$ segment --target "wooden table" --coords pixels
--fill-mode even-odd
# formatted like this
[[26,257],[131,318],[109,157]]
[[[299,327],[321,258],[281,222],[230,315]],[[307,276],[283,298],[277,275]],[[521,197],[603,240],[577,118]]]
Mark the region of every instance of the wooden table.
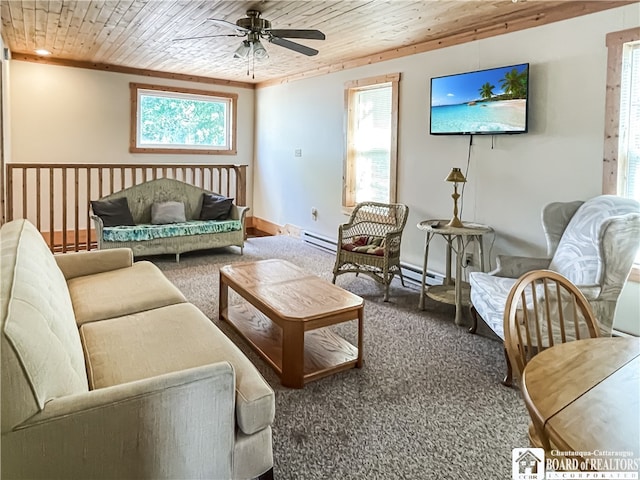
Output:
[[[284,260],[273,259],[255,262],[240,263],[224,266],[220,270],[219,316],[232,326],[279,375],[283,386],[301,388],[308,382],[336,372],[363,365],[363,299],[303,270]],[[358,320],[357,348],[325,327],[352,320]],[[228,290],[229,286],[247,301],[237,305],[228,306]]]
[[[462,265],[467,247],[474,239],[478,246],[478,252],[481,272],[485,270],[482,236],[494,231],[491,227],[476,223],[465,222],[462,227],[454,227],[448,226],[448,220],[426,220],[418,223],[417,227],[426,232],[425,238],[424,259],[422,274],[422,285],[419,302],[419,309],[423,311],[425,294],[436,301],[456,305],[455,320],[456,325],[462,325],[462,308],[469,305],[470,288],[468,283],[462,281]],[[441,235],[447,243],[446,258],[446,271],[443,285],[437,285],[426,287],[426,281],[429,250],[430,244],[435,235]],[[456,262],[455,283],[452,279],[451,270],[451,263],[452,251],[456,253]]]
[[633,452],[632,458],[640,457],[640,338],[632,337],[609,337],[573,341],[555,346],[536,355],[525,367],[522,378],[522,393],[532,415],[538,415],[551,441],[559,450],[577,452],[594,452],[598,451]]

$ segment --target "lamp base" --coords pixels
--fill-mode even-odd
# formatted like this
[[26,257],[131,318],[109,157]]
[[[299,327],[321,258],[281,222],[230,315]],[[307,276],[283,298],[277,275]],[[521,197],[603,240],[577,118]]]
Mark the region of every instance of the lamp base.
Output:
[[459,228],[464,226],[463,224],[457,216],[451,219],[451,221],[446,226]]

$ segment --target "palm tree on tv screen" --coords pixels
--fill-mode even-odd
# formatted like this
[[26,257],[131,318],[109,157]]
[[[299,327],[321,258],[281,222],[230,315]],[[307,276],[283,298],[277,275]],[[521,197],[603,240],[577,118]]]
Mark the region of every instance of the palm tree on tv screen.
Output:
[[493,89],[495,89],[495,86],[490,84],[489,82],[488,82],[481,86],[479,90],[482,99],[489,99],[494,95],[493,93]]
[[501,82],[501,87],[505,93],[512,99],[522,98],[526,98],[526,83],[528,72],[526,68],[522,73],[518,73],[517,69],[513,68],[511,71],[507,72]]

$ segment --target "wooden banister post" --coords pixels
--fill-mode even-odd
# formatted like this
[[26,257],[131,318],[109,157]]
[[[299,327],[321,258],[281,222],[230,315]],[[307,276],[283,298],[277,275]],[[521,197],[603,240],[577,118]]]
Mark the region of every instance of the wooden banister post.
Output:
[[234,168],[236,175],[236,203],[242,206],[246,206],[246,171],[247,165],[235,165]]

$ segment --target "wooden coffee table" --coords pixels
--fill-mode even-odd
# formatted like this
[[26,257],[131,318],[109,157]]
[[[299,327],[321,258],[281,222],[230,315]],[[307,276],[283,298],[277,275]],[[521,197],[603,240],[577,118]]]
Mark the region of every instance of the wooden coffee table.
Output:
[[[303,270],[285,260],[274,259],[228,265],[220,268],[219,317],[230,324],[279,375],[283,386],[301,388],[308,382],[341,371],[363,365],[363,299]],[[352,320],[358,320],[357,348],[325,327]],[[228,290],[229,286],[246,301],[236,305],[228,306]]]

